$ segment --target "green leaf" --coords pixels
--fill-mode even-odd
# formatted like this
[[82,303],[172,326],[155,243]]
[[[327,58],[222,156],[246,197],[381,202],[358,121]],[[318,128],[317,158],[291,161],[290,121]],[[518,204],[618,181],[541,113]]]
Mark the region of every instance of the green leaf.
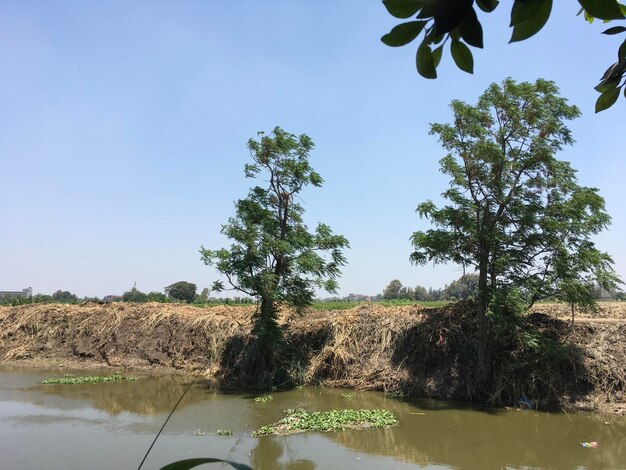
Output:
[[473,67],[474,63],[472,54],[470,50],[466,45],[459,41],[453,41],[450,46],[451,54],[457,66],[462,70],[468,73],[473,74]]
[[618,61],[626,61],[626,39],[620,46],[618,50]]
[[434,15],[437,8],[438,0],[425,0],[423,5],[417,16],[419,18],[432,18]]
[[463,40],[468,44],[475,47],[483,48],[483,32],[481,24],[473,7],[468,13],[458,29]]
[[593,17],[605,20],[616,19],[623,19],[624,15],[617,0],[579,0],[580,5],[584,8],[587,13]]
[[510,42],[515,42],[527,39],[540,31],[549,19],[552,7],[552,0],[516,0],[512,9],[511,16],[511,26],[513,26],[513,32]]
[[435,34],[439,35],[440,34],[447,33],[459,26],[472,8],[473,0],[436,0],[434,6]]
[[382,37],[381,41],[388,46],[393,47],[397,47],[405,45],[414,40],[421,32],[426,24],[426,21],[412,21],[395,26],[390,32]]
[[604,74],[600,80],[604,80],[612,78],[621,77],[626,69],[626,62],[616,62],[609,67]]
[[437,68],[441,60],[443,49],[443,45],[440,46],[433,50],[433,60],[435,69]]
[[595,87],[593,88],[600,93],[603,93],[613,88],[616,88],[621,80],[621,77],[615,77],[617,78],[613,78],[605,80],[604,80]]
[[226,460],[214,458],[194,458],[177,461],[167,465],[161,468],[161,470],[188,470],[197,466],[209,463],[225,463],[229,465],[237,470],[252,470],[252,468],[247,465],[234,462]]
[[600,112],[609,108],[616,102],[619,96],[620,88],[613,88],[601,94],[597,101],[596,100],[595,111],[596,113]]
[[429,45],[424,40],[420,45],[417,50],[416,59],[416,65],[418,73],[423,77],[433,79],[437,78],[436,69],[434,63],[434,57]]
[[621,33],[626,31],[626,27],[622,26],[617,26],[610,28],[602,32],[602,34],[611,35],[613,35]]
[[410,17],[417,13],[418,10],[423,6],[424,2],[423,0],[383,0],[383,4],[391,15],[397,18],[405,19]]
[[479,8],[483,11],[489,13],[495,10],[496,7],[498,6],[499,2],[498,0],[476,0],[476,2]]

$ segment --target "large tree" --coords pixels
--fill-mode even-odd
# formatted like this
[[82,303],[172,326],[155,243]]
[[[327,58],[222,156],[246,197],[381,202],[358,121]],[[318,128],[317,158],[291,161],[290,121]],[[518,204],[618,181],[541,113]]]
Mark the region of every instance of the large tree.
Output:
[[[474,4],[485,13],[492,13],[499,4],[498,0],[384,0],[383,3],[391,15],[397,18],[404,19],[415,17],[415,19],[398,25],[381,38],[382,42],[391,47],[403,46],[411,42],[423,33],[423,38],[417,49],[416,63],[418,73],[427,78],[437,78],[436,70],[442,56],[444,44],[449,43],[452,58],[459,68],[469,73],[473,73],[473,57],[469,46],[483,48],[483,31]],[[511,10],[511,25],[513,29],[510,42],[522,41],[532,36],[542,29],[550,17],[553,0],[513,0]],[[606,109],[614,104],[625,84],[624,79],[626,72],[626,39],[618,49],[617,60],[606,71],[596,89],[601,94],[596,103],[596,112]],[[584,12],[584,18],[591,22],[596,18],[604,20],[623,20],[626,15],[626,6],[622,5],[616,0],[579,0],[579,14]],[[626,33],[626,26],[620,25],[605,29],[604,34],[612,35]]]
[[458,279],[453,281],[452,281],[450,285],[446,286],[443,292],[443,295],[446,300],[457,300],[468,299],[476,296],[478,284],[478,275],[474,274],[465,274]]
[[57,291],[52,294],[52,299],[57,302],[64,303],[74,303],[78,301],[78,299],[76,295],[68,291],[57,290]]
[[[316,287],[335,293],[340,267],[346,263],[342,250],[350,245],[344,236],[334,234],[329,226],[319,223],[314,231],[309,231],[303,220],[304,209],[299,202],[302,190],[308,186],[320,187],[324,181],[309,163],[309,154],[315,143],[306,135],[295,136],[277,127],[269,134],[259,133],[260,140],[249,139],[248,144],[252,163],[245,165],[245,176],[251,178],[262,177],[263,185],[252,187],[247,197],[236,202],[236,213],[222,228],[222,233],[233,241],[230,248],[211,250],[201,247],[202,260],[208,265],[214,265],[224,275],[230,287],[260,300],[254,323],[254,333],[265,342],[274,343],[280,340],[280,332],[276,320],[278,303],[284,302],[299,309],[313,302]],[[217,281],[212,288],[218,291],[225,289],[224,283]]]
[[166,294],[173,299],[184,302],[191,303],[195,301],[197,287],[196,284],[185,281],[180,281],[164,288]]
[[400,292],[403,287],[402,283],[398,279],[394,279],[384,288],[383,293],[383,298],[388,300],[393,299],[400,299]]
[[617,280],[610,257],[597,249],[590,237],[608,226],[610,220],[597,189],[579,186],[570,163],[555,159],[555,153],[574,142],[564,121],[578,117],[579,111],[560,96],[554,83],[540,79],[533,83],[516,83],[508,78],[502,85],[492,84],[474,106],[458,101],[452,101],[453,124],[433,124],[431,130],[448,153],[441,161],[441,171],[451,177],[450,186],[442,195],[449,203],[439,209],[431,200],[420,204],[417,209],[420,216],[428,218],[436,228],[415,232],[412,237],[415,250],[411,256],[413,262],[423,264],[429,262],[453,262],[478,271],[479,326],[478,355],[479,376],[486,373],[488,336],[486,315],[495,296],[514,290],[529,305],[541,298],[554,295],[573,283],[594,280],[611,289]]

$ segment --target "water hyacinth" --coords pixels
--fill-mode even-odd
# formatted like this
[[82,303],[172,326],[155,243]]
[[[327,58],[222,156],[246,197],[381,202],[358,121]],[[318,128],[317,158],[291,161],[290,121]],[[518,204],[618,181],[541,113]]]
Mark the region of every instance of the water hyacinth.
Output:
[[252,434],[256,436],[260,436],[276,434],[281,435],[307,431],[337,431],[347,429],[359,429],[382,428],[395,425],[399,422],[390,411],[377,409],[369,410],[365,409],[355,410],[349,409],[320,412],[309,412],[300,409],[296,410],[286,410],[286,416],[277,423],[269,426],[263,426]]
[[121,375],[123,374],[116,373],[106,376],[75,376],[67,373],[64,377],[58,378],[53,378],[42,381],[42,384],[48,385],[53,384],[72,385],[90,383],[110,382],[119,381],[134,381],[138,378]]

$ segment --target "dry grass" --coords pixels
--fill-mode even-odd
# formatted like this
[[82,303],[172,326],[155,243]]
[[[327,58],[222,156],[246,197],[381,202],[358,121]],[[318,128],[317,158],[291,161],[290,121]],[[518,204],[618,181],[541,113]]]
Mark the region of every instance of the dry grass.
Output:
[[[626,302],[612,301],[602,301],[598,303],[598,310],[595,312],[575,312],[576,318],[584,318],[619,319],[626,320]],[[566,319],[570,318],[571,313],[570,306],[564,303],[539,303],[532,306],[532,312],[548,314],[556,318]]]
[[[18,361],[31,364],[98,366],[110,366],[116,369],[133,368],[160,368],[170,370],[204,370],[223,385],[252,386],[259,383],[324,385],[444,398],[467,398],[475,386],[470,365],[476,326],[473,302],[462,302],[435,309],[426,309],[417,305],[390,307],[367,303],[346,311],[310,311],[300,315],[282,308],[278,317],[285,333],[285,345],[279,365],[285,375],[280,380],[260,373],[267,358],[251,338],[251,317],[255,307],[220,306],[205,308],[184,305],[152,303],[142,304],[30,305],[15,307],[0,307],[0,362]],[[559,381],[574,377],[575,387],[590,386],[587,396],[558,397],[564,400],[586,400],[591,407],[626,402],[626,323],[580,323],[571,331],[565,322],[550,320],[536,327],[582,351],[576,365],[571,361],[561,366],[568,369],[558,376]],[[558,388],[548,384],[546,393],[557,393]],[[495,383],[488,393],[494,393],[501,384]],[[622,305],[608,310],[618,315]],[[537,307],[546,310],[546,304]]]

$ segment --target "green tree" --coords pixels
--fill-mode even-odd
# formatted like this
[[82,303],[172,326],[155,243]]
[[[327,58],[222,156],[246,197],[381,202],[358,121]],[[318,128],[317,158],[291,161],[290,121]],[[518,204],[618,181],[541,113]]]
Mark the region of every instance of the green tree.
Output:
[[428,291],[425,287],[418,285],[414,288],[414,299],[418,301],[424,301],[428,300]]
[[122,296],[122,300],[126,302],[148,302],[148,295],[143,292],[139,291],[135,286],[129,291],[125,292]]
[[400,298],[400,292],[403,286],[400,280],[394,279],[389,284],[383,291],[383,298],[388,300],[392,299],[396,299]]
[[53,300],[52,296],[38,293],[39,294],[34,295],[32,299],[33,303],[49,303],[53,301]]
[[76,303],[78,300],[77,296],[68,291],[66,291],[58,290],[52,294],[52,297],[53,301],[63,303]]
[[443,297],[448,300],[458,300],[467,299],[476,296],[478,289],[478,275],[474,274],[467,274],[460,277],[459,279],[452,281],[450,285],[446,286],[443,292]]
[[[261,300],[255,316],[253,332],[263,344],[274,345],[279,343],[282,335],[277,323],[277,303],[283,302],[300,309],[312,303],[316,288],[323,288],[332,293],[336,291],[340,268],[346,261],[341,251],[350,245],[343,236],[334,234],[329,226],[320,223],[312,233],[303,222],[304,207],[298,202],[302,190],[308,186],[320,187],[324,181],[309,164],[309,154],[315,145],[307,135],[295,136],[277,127],[269,134],[259,133],[259,140],[250,139],[247,144],[253,162],[245,165],[245,176],[252,179],[262,175],[265,186],[254,186],[249,192],[248,197],[237,201],[235,214],[222,228],[222,233],[234,242],[229,249],[210,250],[201,246],[200,253],[205,264],[214,265],[226,278],[231,288]],[[219,281],[213,284],[212,290],[221,291],[226,287]]]
[[[382,0],[390,14],[397,18],[406,19],[416,16],[414,20],[398,25],[380,39],[387,45],[394,47],[406,45],[424,33],[417,51],[416,63],[418,73],[424,77],[433,79],[437,77],[436,69],[442,57],[444,45],[449,42],[451,55],[456,65],[465,72],[473,73],[473,54],[468,46],[483,48],[483,30],[474,5],[484,12],[489,13],[493,12],[499,4],[498,0]],[[513,0],[511,11],[511,20],[512,34],[510,42],[522,41],[532,36],[542,29],[550,17],[553,0]],[[608,68],[596,89],[601,94],[596,103],[596,113],[615,104],[624,85],[624,79],[626,72],[626,39],[618,49],[617,61]],[[591,22],[596,18],[604,20],[623,20],[626,15],[626,6],[622,5],[616,0],[579,0],[580,7],[579,14],[584,12],[584,18]],[[620,34],[626,32],[626,27],[621,25],[608,28],[603,33],[609,35]]]
[[559,286],[559,292],[557,298],[565,302],[570,306],[571,316],[571,325],[573,328],[576,308],[586,311],[595,310],[597,306],[596,298],[594,294],[594,286],[592,285],[586,284],[577,279],[565,279]]
[[208,302],[209,298],[209,289],[205,287],[201,292],[202,293],[198,296],[198,300],[205,303]]
[[171,298],[179,301],[183,301],[189,303],[194,302],[196,295],[196,284],[184,281],[180,281],[164,288],[166,294]]
[[[448,153],[441,161],[441,171],[451,178],[450,187],[442,195],[450,203],[439,209],[431,200],[420,204],[417,209],[420,216],[428,219],[437,228],[413,233],[412,239],[415,249],[410,259],[416,264],[452,262],[478,271],[479,326],[478,351],[478,375],[483,378],[487,371],[487,313],[495,293],[515,292],[528,305],[539,299],[554,295],[565,282],[594,279],[608,287],[616,281],[610,257],[596,248],[590,237],[605,228],[611,222],[597,189],[578,186],[574,171],[568,162],[556,160],[554,154],[574,142],[564,121],[579,116],[578,109],[559,96],[557,87],[552,82],[540,79],[533,83],[519,83],[507,78],[502,85],[492,84],[473,107],[460,101],[452,101],[453,124],[433,124],[431,130]],[[493,314],[504,314],[494,305]],[[499,300],[497,305],[508,305]]]
[[398,298],[403,299],[409,300],[413,300],[415,296],[414,290],[412,287],[408,286],[403,286],[400,290]]
[[160,292],[152,291],[147,294],[147,301],[152,302],[159,302],[164,303],[162,302],[167,302],[168,298],[167,297],[164,293]]

